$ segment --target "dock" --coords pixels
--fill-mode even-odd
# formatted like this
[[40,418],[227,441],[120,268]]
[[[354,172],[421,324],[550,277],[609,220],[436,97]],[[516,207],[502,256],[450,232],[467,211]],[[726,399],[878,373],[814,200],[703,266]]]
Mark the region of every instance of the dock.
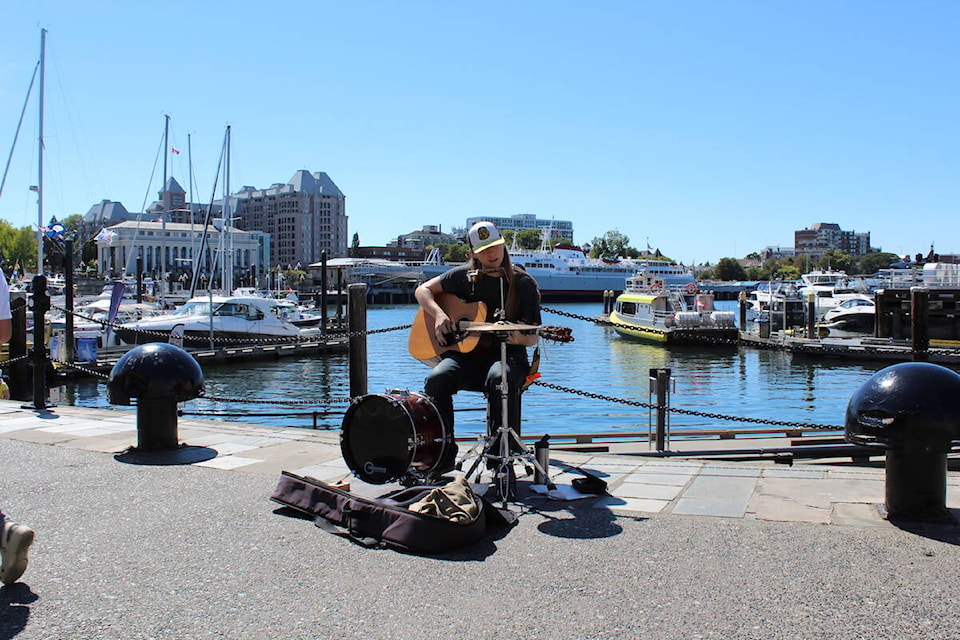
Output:
[[757,348],[782,350],[797,356],[840,359],[863,361],[867,360],[891,362],[902,362],[919,360],[946,365],[960,365],[960,345],[953,341],[930,341],[928,349],[917,351],[909,340],[889,338],[878,338],[870,336],[856,337],[840,337],[808,338],[787,333],[775,333],[767,337],[755,333],[740,331],[740,341],[743,345]]

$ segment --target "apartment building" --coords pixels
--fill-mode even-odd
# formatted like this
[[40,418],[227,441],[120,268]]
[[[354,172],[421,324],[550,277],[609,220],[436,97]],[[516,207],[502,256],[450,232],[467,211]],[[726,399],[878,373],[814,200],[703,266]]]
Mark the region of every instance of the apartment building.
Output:
[[860,233],[842,230],[837,223],[813,223],[808,229],[795,231],[794,249],[797,256],[805,256],[814,259],[820,258],[827,250],[831,249],[845,252],[851,255],[865,255],[874,251],[870,245],[870,232]]
[[532,214],[518,214],[507,217],[489,216],[467,218],[466,224],[468,230],[475,222],[488,221],[496,225],[498,229],[521,231],[532,229],[545,230],[549,229],[551,238],[566,238],[572,242],[574,238],[573,233],[573,225],[571,221],[547,219],[541,219]]
[[287,183],[276,183],[266,189],[244,186],[228,199],[226,210],[238,228],[270,234],[272,240],[271,244],[270,265],[284,268],[307,265],[321,260],[321,252],[326,250],[328,258],[347,257],[347,217],[345,211],[345,196],[326,173],[298,170]]

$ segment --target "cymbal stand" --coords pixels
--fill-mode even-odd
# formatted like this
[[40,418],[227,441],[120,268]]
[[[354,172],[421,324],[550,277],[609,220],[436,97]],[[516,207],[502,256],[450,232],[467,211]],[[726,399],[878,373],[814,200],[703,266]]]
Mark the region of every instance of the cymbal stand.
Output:
[[[499,459],[499,465],[494,472],[495,482],[503,508],[507,508],[507,504],[516,495],[516,478],[512,467],[517,460],[525,460],[547,480],[548,491],[556,488],[549,478],[549,473],[540,463],[531,449],[525,446],[518,433],[508,423],[509,407],[509,385],[507,377],[507,340],[511,329],[496,334],[500,342],[500,352],[501,378],[499,383],[501,418],[499,427],[496,432],[481,440],[482,450],[466,473],[467,480],[471,477],[484,459]],[[502,277],[500,282],[501,296],[501,308],[495,313],[500,322],[504,322],[505,312],[503,281]],[[495,455],[490,452],[499,437],[499,452]],[[476,451],[475,447],[464,455],[464,460]],[[511,443],[516,443],[520,450],[514,452]]]

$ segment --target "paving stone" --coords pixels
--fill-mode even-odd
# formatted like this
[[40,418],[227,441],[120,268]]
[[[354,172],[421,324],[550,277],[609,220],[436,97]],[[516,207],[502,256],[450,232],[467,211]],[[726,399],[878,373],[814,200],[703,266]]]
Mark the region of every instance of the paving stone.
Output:
[[874,526],[883,527],[892,525],[882,517],[878,505],[869,503],[844,503],[842,502],[833,504],[833,510],[831,521],[833,524],[853,526]]
[[595,501],[592,506],[595,508],[605,508],[615,512],[630,512],[653,513],[660,513],[669,503],[669,501],[652,499],[611,496],[603,496]]
[[698,498],[683,498],[678,499],[670,512],[674,514],[691,515],[698,515],[739,518],[745,516],[747,500],[710,499]]
[[677,497],[682,490],[682,486],[658,484],[649,484],[628,482],[624,482],[610,492],[617,497],[630,498],[643,498],[670,501]]

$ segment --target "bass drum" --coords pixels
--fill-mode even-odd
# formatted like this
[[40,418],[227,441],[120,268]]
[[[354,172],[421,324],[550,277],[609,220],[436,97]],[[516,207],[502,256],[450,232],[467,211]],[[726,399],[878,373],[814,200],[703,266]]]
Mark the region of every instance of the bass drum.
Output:
[[360,480],[373,484],[383,484],[404,479],[409,476],[424,478],[453,470],[456,448],[452,431],[448,432],[437,409],[427,397],[416,393],[404,392],[392,392],[388,395],[365,395],[353,400],[344,417],[340,438],[342,454],[347,465]]

